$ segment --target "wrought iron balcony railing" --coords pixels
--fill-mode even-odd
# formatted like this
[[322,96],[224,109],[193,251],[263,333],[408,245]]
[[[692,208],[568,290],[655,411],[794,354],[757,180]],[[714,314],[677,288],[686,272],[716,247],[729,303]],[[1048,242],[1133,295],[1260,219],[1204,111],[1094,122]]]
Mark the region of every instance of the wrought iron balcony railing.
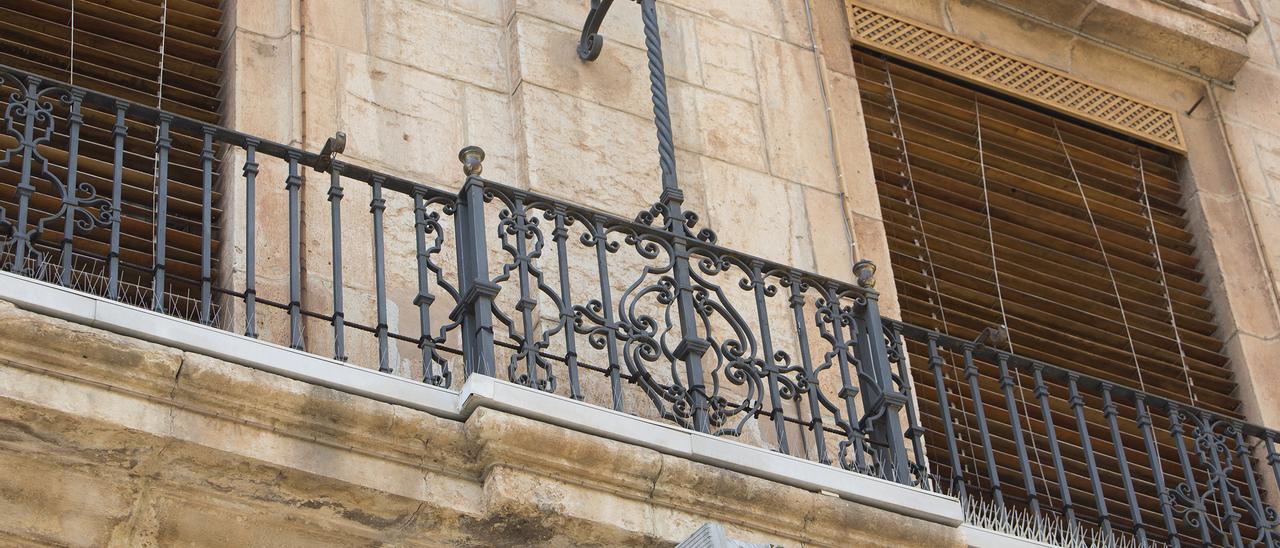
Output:
[[[677,189],[665,188],[666,201],[631,220],[482,179],[482,150],[462,150],[465,179],[460,185],[426,185],[338,160],[344,138],[334,138],[319,155],[0,66],[4,121],[0,142],[0,268],[447,388],[457,388],[467,375],[486,375],[718,436],[727,436],[864,474],[1028,512],[1038,524],[1056,519],[1111,536],[1132,535],[1140,542],[1275,545],[1276,512],[1266,502],[1280,476],[1275,432],[997,350],[994,340],[965,341],[880,317],[871,264],[860,262],[856,286],[717,246],[710,231],[693,232],[697,215],[678,213]],[[130,157],[140,155],[132,127],[152,127],[154,218],[132,218],[122,213]],[[198,220],[171,224],[170,205],[194,206],[169,192],[169,165],[179,133],[200,160]],[[928,358],[932,376],[913,388],[908,351]],[[150,231],[145,249],[126,249],[120,234],[126,225]],[[953,429],[965,421],[976,423],[981,439],[961,441]],[[940,424],[920,425],[917,405],[940,411]],[[981,467],[966,466],[961,457],[974,442]],[[1108,432],[1090,432],[1088,417],[1103,416]],[[944,355],[960,356],[960,371],[945,366]],[[304,211],[303,194],[323,198],[327,208],[311,200]],[[194,256],[174,242],[199,243]],[[1013,424],[1012,430],[988,430],[988,424]],[[323,174],[304,183],[305,168]]]

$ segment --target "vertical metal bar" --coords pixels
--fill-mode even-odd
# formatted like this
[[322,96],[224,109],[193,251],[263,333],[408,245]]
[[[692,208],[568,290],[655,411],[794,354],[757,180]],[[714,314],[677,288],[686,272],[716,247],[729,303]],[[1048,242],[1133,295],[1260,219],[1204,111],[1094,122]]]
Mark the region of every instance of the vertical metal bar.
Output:
[[211,196],[212,190],[212,175],[214,155],[213,144],[215,128],[206,126],[203,132],[202,155],[201,153],[202,164],[201,265],[201,294],[199,318],[200,322],[207,325],[211,323],[212,274],[211,270],[212,206]]
[[1147,542],[1146,528],[1143,522],[1141,514],[1142,508],[1139,506],[1130,471],[1126,453],[1118,423],[1117,410],[1112,396],[1113,384],[1104,381],[1101,386],[1103,395],[1104,415],[1108,422],[1112,442],[1119,465],[1127,502],[1130,508],[1130,514],[1133,522],[1134,532],[1140,546],[1145,546]]
[[965,375],[969,386],[971,399],[973,400],[976,418],[978,425],[992,492],[998,506],[1003,508],[1004,502],[1001,483],[987,424],[979,382],[979,372],[973,357],[974,346],[966,343],[963,348],[963,356],[965,367]]
[[334,359],[345,362],[348,358],[345,351],[344,285],[343,276],[341,202],[344,194],[341,182],[341,176],[344,166],[340,161],[330,161],[330,184],[327,195],[331,211],[331,238],[333,314],[332,324],[334,339]]
[[286,190],[288,191],[289,287],[290,347],[296,349],[304,349],[302,332],[301,301],[301,230],[300,191],[301,179],[298,166],[301,154],[295,150],[291,150],[287,153],[288,165],[288,175],[286,181]]
[[929,489],[931,484],[928,465],[924,451],[924,430],[919,421],[913,379],[907,363],[907,355],[902,335],[899,329],[894,329],[889,335],[898,353],[895,360],[898,376],[902,384],[902,392],[905,397],[908,422],[908,430],[904,434],[906,438],[911,440],[914,461],[919,470],[920,478],[920,487]]
[[246,155],[243,170],[245,181],[246,276],[245,303],[245,335],[254,338],[258,336],[256,325],[256,177],[260,168],[256,160],[256,151],[259,141],[255,138],[248,138],[246,142],[245,149]]
[[1079,374],[1073,373],[1068,373],[1069,395],[1069,402],[1074,412],[1077,424],[1077,428],[1081,438],[1081,444],[1090,478],[1091,486],[1099,516],[1099,521],[1106,536],[1111,537],[1112,532],[1109,514],[1104,493],[1103,493],[1087,424],[1084,413],[1084,402],[1078,388]]
[[1248,501],[1249,511],[1256,517],[1254,525],[1259,529],[1258,545],[1271,547],[1275,544],[1273,531],[1266,523],[1266,504],[1260,493],[1253,465],[1254,456],[1244,437],[1244,423],[1237,421],[1233,421],[1232,426],[1235,432],[1236,452],[1242,466],[1249,495]]
[[766,375],[771,407],[769,413],[770,419],[773,424],[778,441],[778,450],[785,454],[789,454],[784,411],[779,385],[779,370],[774,358],[774,351],[766,304],[766,282],[762,273],[763,261],[753,260],[750,264],[750,280],[757,312],[763,352],[763,368]]
[[859,324],[860,350],[863,357],[858,364],[861,370],[860,374],[872,380],[875,385],[872,390],[863,389],[863,400],[867,415],[874,417],[870,422],[870,438],[883,448],[882,467],[890,469],[885,478],[905,484],[910,484],[910,467],[905,446],[900,413],[906,402],[904,395],[898,392],[893,385],[881,315],[878,306],[878,293],[871,288],[873,282],[868,278],[863,287],[865,292],[862,307],[863,316]]
[[928,366],[933,373],[934,379],[934,386],[940,409],[941,419],[944,430],[952,473],[951,486],[957,497],[963,500],[968,496],[951,413],[943,368],[944,362],[939,353],[938,342],[938,334],[930,331],[927,336],[928,352]]
[[1163,464],[1154,435],[1153,422],[1145,402],[1146,395],[1138,391],[1135,395],[1135,403],[1137,415],[1137,424],[1143,435],[1144,445],[1153,475],[1153,481],[1158,498],[1164,525],[1169,535],[1169,543],[1174,547],[1180,546],[1180,542],[1169,494],[1167,490],[1163,470]]
[[162,112],[159,116],[160,122],[157,137],[157,203],[155,225],[153,263],[153,311],[164,312],[166,253],[168,186],[169,153],[172,146],[172,140],[170,134],[171,114]]
[[1201,542],[1206,546],[1213,545],[1212,538],[1209,527],[1207,511],[1199,494],[1199,487],[1195,478],[1184,438],[1183,411],[1177,403],[1170,402],[1168,406],[1168,414],[1170,422],[1170,432],[1175,441],[1175,446],[1177,450],[1182,474],[1185,482],[1186,490],[1189,494],[1190,511],[1199,514],[1198,524],[1200,531]]
[[[836,359],[838,371],[841,377],[841,388],[837,395],[844,402],[849,424],[847,433],[848,441],[854,451],[854,466],[856,471],[866,473],[868,469],[865,460],[865,444],[864,433],[861,428],[856,398],[860,391],[852,373],[848,361],[853,358],[848,351],[849,342],[857,341],[846,341],[843,325],[847,314],[840,304],[838,288],[835,284],[828,284],[825,289],[825,296],[827,308],[826,312],[831,322],[831,337],[832,353]],[[847,323],[852,330],[856,322],[853,317],[847,317]]]
[[620,374],[621,365],[617,347],[617,330],[619,326],[615,318],[607,258],[609,252],[608,233],[605,227],[606,218],[600,215],[593,217],[591,230],[595,246],[603,317],[605,325],[606,349],[608,364],[608,372],[611,388],[613,409],[624,412],[624,404]]
[[805,381],[811,394],[808,398],[810,415],[809,428],[813,433],[818,461],[824,464],[832,463],[827,451],[822,408],[818,395],[821,389],[819,380],[814,371],[807,324],[805,317],[805,298],[803,294],[808,287],[807,283],[801,280],[793,270],[789,276],[787,285],[790,289],[789,303],[792,310]]
[[108,257],[108,285],[107,294],[109,299],[118,299],[119,277],[120,233],[123,214],[121,210],[121,204],[124,144],[128,128],[125,123],[129,104],[123,101],[116,101],[116,116],[113,131],[112,193],[111,198],[113,216],[111,224]]
[[20,146],[23,152],[19,182],[16,188],[16,194],[18,202],[18,212],[16,222],[13,229],[16,242],[14,250],[14,261],[11,266],[11,271],[18,274],[29,274],[26,264],[27,247],[34,242],[28,242],[29,235],[27,230],[30,196],[37,190],[31,183],[33,157],[36,153],[35,126],[40,106],[37,96],[41,79],[30,75],[27,79],[27,85],[24,109],[25,116],[22,140]]
[[572,308],[572,304],[567,242],[568,236],[568,222],[566,206],[558,203],[553,206],[554,226],[552,236],[557,245],[557,256],[560,287],[559,319],[565,340],[565,361],[570,383],[570,397],[577,400],[583,399],[579,375],[579,368],[574,325],[575,317]]
[[385,181],[384,176],[377,174],[372,177],[372,196],[370,204],[370,210],[373,216],[373,241],[375,260],[375,290],[377,322],[376,333],[378,344],[378,357],[379,371],[387,373],[392,371],[389,361],[388,318],[386,295],[385,252],[383,216],[386,207],[386,203],[382,196],[383,185]]
[[478,177],[481,171],[484,152],[477,147],[466,147],[459,153],[467,178],[459,195],[455,218],[457,249],[459,261],[460,299],[451,319],[462,322],[464,373],[495,376],[494,337],[492,303],[501,288],[489,279],[488,252],[485,237],[484,198],[484,181]]
[[[422,355],[423,373],[423,382],[439,386],[448,386],[450,373],[446,365],[442,364],[442,373],[438,376],[434,370],[436,363],[436,340],[433,335],[430,308],[435,298],[430,291],[428,252],[426,237],[430,222],[425,206],[423,193],[415,191],[413,197],[415,220],[415,244],[416,248],[418,293],[414,300],[414,304],[419,309],[420,336],[418,345]],[[436,234],[438,239],[441,234]]]
[[[1221,463],[1227,462],[1231,455],[1220,454],[1220,450],[1226,451],[1225,441],[1221,443],[1208,443],[1209,456],[1208,469],[1212,479],[1217,483],[1218,495],[1217,499],[1223,510],[1221,517],[1226,523],[1226,530],[1229,534],[1233,545],[1239,547],[1243,546],[1242,538],[1239,526],[1240,514],[1236,511],[1232,502],[1231,487],[1227,474],[1227,470]],[[1219,436],[1214,430],[1214,419],[1202,410],[1201,416],[1202,436]]]
[[74,88],[71,92],[71,103],[68,116],[68,125],[69,136],[67,174],[65,183],[66,191],[63,197],[63,203],[66,208],[66,216],[64,220],[61,254],[61,268],[59,283],[64,286],[71,286],[73,267],[75,216],[78,208],[77,187],[78,163],[81,127],[83,123],[82,104],[85,92]]
[[[534,312],[537,302],[533,297],[530,279],[531,264],[526,238],[532,230],[528,223],[523,195],[517,192],[513,197],[512,219],[515,239],[515,258],[520,295],[515,307],[521,314],[523,334],[519,351],[525,362],[525,371],[524,385],[541,390],[550,387],[549,383],[544,387],[542,383],[550,380],[540,381],[538,369],[538,352],[534,322]],[[518,382],[515,374],[517,363],[513,360],[511,367],[512,380]]]
[[1065,474],[1065,470],[1057,436],[1050,404],[1048,387],[1044,381],[1043,374],[1044,364],[1035,361],[1032,365],[1035,388],[1035,395],[1038,400],[1051,452],[1053,464],[1059,489],[1063,512],[1069,524],[1074,524],[1076,520],[1070,487]]
[[1010,421],[1024,486],[1027,493],[1029,507],[1034,515],[1040,515],[1041,511],[1035,483],[1035,478],[1032,474],[1031,466],[1028,457],[1016,398],[1014,392],[1015,383],[1008,368],[1008,355],[1000,352],[997,356],[997,363],[999,368],[1000,382],[1006,402],[1006,409],[1010,417]]

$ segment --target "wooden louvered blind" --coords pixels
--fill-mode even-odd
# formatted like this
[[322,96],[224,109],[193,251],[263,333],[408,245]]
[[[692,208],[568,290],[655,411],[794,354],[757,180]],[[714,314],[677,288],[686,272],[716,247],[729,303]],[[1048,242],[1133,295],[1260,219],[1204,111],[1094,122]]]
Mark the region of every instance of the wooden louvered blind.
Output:
[[[878,54],[855,49],[854,53],[873,162],[904,321],[973,340],[985,327],[1007,325],[1013,352],[1238,418],[1239,402],[1208,299],[1183,208],[1175,155]],[[950,393],[957,417],[957,437],[980,444],[966,389]],[[933,437],[941,431],[937,405],[922,401],[922,420]],[[913,374],[919,387],[934,384],[924,356],[912,355]],[[1103,474],[1109,499],[1115,493],[1114,509],[1126,507],[1115,476]],[[1010,441],[996,448],[1001,465],[1017,470]],[[1093,439],[1110,435],[1100,414],[1090,418]],[[1070,474],[1081,500],[1090,500],[1086,477]],[[995,381],[987,379],[983,389],[998,406],[1004,400]],[[1045,441],[1042,422],[1024,423],[1033,440]],[[946,444],[934,439],[931,459],[946,463]],[[1024,377],[1017,392],[1032,409],[1037,405]],[[979,471],[980,452],[964,450],[965,465]],[[1054,402],[1064,424],[1071,424],[1064,400]],[[1158,512],[1157,500],[1143,496],[1143,506]],[[989,422],[1008,421],[1008,415],[988,414]],[[1044,447],[1032,448],[1032,458],[1043,458]],[[993,432],[1008,432],[1008,424],[993,424]],[[1067,450],[1069,461],[1081,456]]]
[[[221,0],[0,0],[0,64],[209,123],[219,122],[222,48],[220,33],[222,13]],[[150,276],[155,215],[155,127],[130,121],[125,147],[122,215],[121,256],[126,280],[145,286]],[[201,176],[200,171],[201,136],[174,132],[170,166],[167,268],[176,286],[199,278]],[[80,149],[79,180],[94,185],[100,195],[111,196],[112,134],[115,113],[86,109]],[[56,112],[54,140],[41,152],[50,158],[55,175],[64,176],[68,141],[65,109]],[[107,255],[108,230],[97,230],[76,242],[76,251],[92,258]],[[13,199],[18,176],[15,166],[0,167],[0,203],[14,211]],[[43,216],[56,209],[56,199],[37,196],[32,206],[36,215]],[[95,260],[77,260],[88,269]],[[215,187],[214,207],[222,197]],[[212,212],[217,227],[220,210]]]

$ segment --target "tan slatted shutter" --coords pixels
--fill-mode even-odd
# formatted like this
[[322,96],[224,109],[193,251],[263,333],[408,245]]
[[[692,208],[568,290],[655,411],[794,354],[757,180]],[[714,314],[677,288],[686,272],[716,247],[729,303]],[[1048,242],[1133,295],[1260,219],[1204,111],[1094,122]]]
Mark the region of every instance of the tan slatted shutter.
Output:
[[[973,340],[985,327],[1008,325],[1013,352],[1231,416],[1239,416],[1239,402],[1208,299],[1182,203],[1175,155],[878,54],[855,49],[854,53],[878,188],[905,321]],[[1022,482],[996,373],[983,374],[982,391],[1006,494],[1016,500]],[[1055,395],[1054,413],[1078,513],[1087,519],[1095,513],[1078,437],[1071,437],[1075,422],[1066,401]],[[968,386],[948,386],[966,476],[980,487],[986,470]],[[1129,520],[1120,478],[1102,448],[1111,448],[1106,419],[1099,413],[1087,417],[1113,519],[1121,527]],[[1047,443],[1029,378],[1019,377],[1023,426],[1028,433],[1034,473],[1052,478]],[[1147,523],[1159,523],[1159,508],[1135,425],[1124,422],[1134,475]],[[938,406],[922,391],[921,404],[934,462],[947,462]],[[933,386],[933,377],[919,347],[911,359],[918,386]],[[1049,478],[1039,496],[1053,498],[1059,491]],[[964,367],[956,357],[947,356],[951,367]],[[965,378],[957,368],[948,378]]]
[[[0,3],[0,64],[205,122],[218,123],[221,86],[221,6],[219,0],[10,0]],[[152,260],[155,202],[155,127],[131,122],[125,147],[121,240],[122,280],[145,287]],[[175,132],[170,171],[167,268],[176,292],[183,295],[199,277],[201,177],[200,172],[201,136]],[[93,185],[101,196],[111,196],[113,112],[86,109],[80,149],[79,180]],[[65,108],[54,123],[58,134],[43,152],[54,165],[54,173],[65,173],[67,138]],[[78,254],[99,258],[107,254],[108,230],[101,229],[76,242]],[[0,204],[14,211],[13,199],[18,176],[15,166],[0,167]],[[33,198],[33,215],[47,216],[57,201],[47,196]],[[0,136],[0,145],[10,149],[15,143]],[[220,204],[221,193],[215,189],[214,204]],[[218,242],[213,242],[214,257],[218,257]],[[214,210],[215,227],[222,212]],[[46,240],[60,235],[46,233]]]

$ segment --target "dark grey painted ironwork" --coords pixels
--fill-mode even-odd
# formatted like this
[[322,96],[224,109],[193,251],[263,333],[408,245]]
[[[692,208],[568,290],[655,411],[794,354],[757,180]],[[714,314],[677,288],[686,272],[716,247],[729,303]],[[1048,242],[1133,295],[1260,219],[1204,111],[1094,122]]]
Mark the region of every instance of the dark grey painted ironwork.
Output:
[[[230,328],[239,317],[217,307],[243,305],[244,333],[452,388],[471,374],[495,376],[550,392],[664,420],[678,426],[723,437],[748,434],[780,452],[919,487],[949,490],[966,499],[988,498],[1076,524],[1173,544],[1276,546],[1276,518],[1255,460],[1263,451],[1273,475],[1280,480],[1277,432],[1004,351],[994,341],[965,340],[880,316],[872,264],[860,263],[850,284],[721,247],[682,205],[665,113],[665,87],[660,58],[650,66],[664,178],[660,201],[630,220],[481,178],[483,151],[470,146],[459,153],[466,179],[458,193],[423,185],[335,159],[342,147],[335,140],[318,154],[1,68],[6,134],[19,144],[0,153],[0,165],[19,173],[13,202],[0,203],[0,248],[11,262],[2,266],[29,276],[44,277],[46,261],[62,268],[54,281],[77,285],[67,270],[104,265],[107,297],[128,302],[120,270],[144,286],[131,299],[178,316]],[[155,220],[152,265],[132,265],[121,255],[121,194],[126,122],[156,125]],[[55,177],[40,152],[58,119],[72,121],[76,106],[116,116],[107,147],[114,147],[110,199],[98,197],[70,156],[65,179]],[[244,193],[226,202],[244,205],[243,279],[213,277],[211,260],[240,260],[234,253],[210,248],[213,235],[225,233],[211,214],[218,181],[211,158],[220,150],[243,150]],[[169,152],[175,135],[200,138],[201,199],[199,221],[167,224]],[[259,230],[282,230],[282,211],[259,217],[256,184],[260,160],[290,166],[285,186],[271,192],[288,195],[288,252],[274,245],[259,265]],[[327,235],[332,252],[332,303],[303,301],[301,243]],[[328,174],[329,226],[303,232],[300,167]],[[344,219],[340,201],[358,185],[367,185],[371,198],[368,219]],[[189,251],[166,258],[168,230],[201,237],[198,277]],[[1116,458],[1096,454],[1085,417],[1105,416]],[[1107,514],[1111,505],[1159,500],[1160,521]],[[371,254],[343,253],[344,228],[372,226]],[[1031,375],[1042,430],[1022,429],[1022,422],[1036,423],[1014,382],[1022,374]],[[110,226],[108,253],[97,257],[78,238]],[[648,49],[661,56],[652,1],[642,3]],[[301,336],[304,318],[333,324],[334,339]],[[364,320],[350,296],[372,294],[376,318]],[[988,428],[986,413],[1009,413],[1013,431]],[[1119,494],[1101,489],[1103,475],[1124,477]],[[33,201],[62,204],[53,216],[40,218]],[[1127,461],[1125,451],[1147,451],[1147,464]],[[351,272],[374,273],[373,287],[363,287]],[[1087,476],[1090,489],[1072,492],[1069,481]],[[259,296],[259,269],[265,266],[270,277]],[[927,359],[911,376],[910,355]],[[420,356],[408,360],[396,350],[414,347]],[[1078,425],[1058,431],[1055,422],[1074,419]],[[947,360],[963,359],[963,372],[947,367]],[[60,227],[61,235],[43,235],[45,225]],[[921,425],[925,410],[942,420]],[[1052,472],[1039,460],[1050,453]]]

